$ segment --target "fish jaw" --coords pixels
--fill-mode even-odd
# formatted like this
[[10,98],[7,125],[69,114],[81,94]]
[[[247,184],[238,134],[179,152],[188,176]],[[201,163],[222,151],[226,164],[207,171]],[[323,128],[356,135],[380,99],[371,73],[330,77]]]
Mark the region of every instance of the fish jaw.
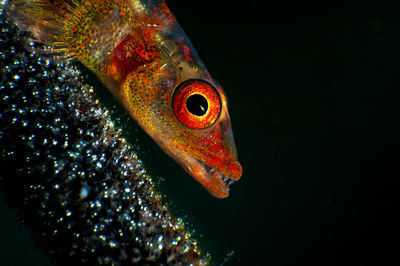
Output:
[[238,161],[231,162],[231,167],[235,169],[234,174],[231,174],[231,176],[224,175],[221,170],[219,171],[209,166],[203,162],[199,160],[177,148],[172,145],[160,145],[166,153],[171,157],[189,174],[205,188],[209,193],[218,198],[227,198],[229,195],[229,186],[241,178],[242,172],[242,167]]

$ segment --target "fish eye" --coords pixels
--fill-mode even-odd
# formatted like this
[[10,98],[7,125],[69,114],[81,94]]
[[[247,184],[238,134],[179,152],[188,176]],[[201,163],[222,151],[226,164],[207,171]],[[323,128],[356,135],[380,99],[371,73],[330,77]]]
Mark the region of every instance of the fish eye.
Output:
[[216,88],[211,84],[203,80],[193,79],[189,79],[178,85],[174,92],[172,99],[172,104],[174,112],[179,122],[188,127],[194,129],[201,129],[209,127],[216,121],[220,114],[221,110],[221,102],[219,94]]

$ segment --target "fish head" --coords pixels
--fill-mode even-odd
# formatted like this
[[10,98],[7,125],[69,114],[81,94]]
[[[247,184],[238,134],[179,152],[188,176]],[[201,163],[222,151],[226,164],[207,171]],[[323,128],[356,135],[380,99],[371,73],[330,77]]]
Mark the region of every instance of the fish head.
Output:
[[213,195],[220,198],[226,198],[229,194],[229,185],[235,181],[239,180],[242,174],[242,167],[238,161],[236,148],[233,136],[226,97],[221,87],[211,80],[202,78],[190,78],[177,81],[177,77],[159,68],[160,72],[152,71],[150,75],[145,72],[141,75],[137,74],[128,77],[123,88],[125,102],[132,115],[138,123],[158,144],[164,151],[178,163],[205,188]]
[[121,88],[124,104],[138,123],[157,143],[164,151],[178,163],[205,188],[213,195],[220,198],[226,198],[229,194],[229,185],[235,181],[239,180],[242,174],[242,167],[238,161],[236,148],[233,136],[226,95],[222,88],[210,75],[188,39],[180,29],[178,24],[174,29],[163,32],[158,38],[157,44],[159,57],[153,62],[139,67],[128,75]]

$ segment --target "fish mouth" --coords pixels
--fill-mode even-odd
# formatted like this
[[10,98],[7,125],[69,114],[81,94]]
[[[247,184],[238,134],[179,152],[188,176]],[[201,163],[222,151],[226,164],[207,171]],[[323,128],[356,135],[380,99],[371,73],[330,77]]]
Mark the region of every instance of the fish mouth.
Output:
[[214,196],[218,198],[227,198],[229,195],[229,187],[236,181],[240,179],[242,171],[241,172],[242,166],[236,161],[234,162],[240,170],[240,174],[235,177],[230,177],[225,175],[201,161],[195,158],[171,145],[168,145],[167,153],[188,173],[202,185],[206,189]]
[[194,167],[201,167],[200,170],[190,172],[190,174],[208,190],[212,194],[217,197],[221,198],[225,198],[229,196],[230,186],[237,181],[228,177],[220,173],[220,172],[204,163],[196,159],[198,164],[198,165]]

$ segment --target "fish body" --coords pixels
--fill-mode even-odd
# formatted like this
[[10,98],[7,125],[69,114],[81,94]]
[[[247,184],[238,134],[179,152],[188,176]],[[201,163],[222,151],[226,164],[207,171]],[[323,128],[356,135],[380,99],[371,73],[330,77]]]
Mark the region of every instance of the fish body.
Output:
[[229,194],[229,185],[241,177],[242,168],[238,160],[229,117],[226,97],[222,88],[210,75],[191,44],[164,1],[154,0],[98,0],[80,1],[76,0],[52,1],[36,0],[32,1],[12,0],[7,3],[8,12],[21,27],[32,32],[39,42],[51,45],[60,58],[77,59],[94,72],[137,122],[158,144],[162,149],[174,159],[191,175],[214,196],[225,199]]

